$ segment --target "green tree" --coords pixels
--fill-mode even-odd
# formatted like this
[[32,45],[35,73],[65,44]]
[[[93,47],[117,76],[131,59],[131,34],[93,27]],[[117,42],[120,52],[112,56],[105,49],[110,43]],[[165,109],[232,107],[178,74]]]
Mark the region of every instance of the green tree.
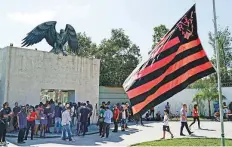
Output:
[[[152,50],[156,45],[157,43],[161,41],[161,40],[169,30],[165,25],[162,24],[153,28],[154,33],[153,37],[153,41]],[[149,51],[149,55],[150,53],[152,51]]]
[[[133,44],[129,38],[125,33],[123,29],[112,29],[111,33],[111,37],[108,39],[103,39],[101,43],[97,46],[96,44],[92,42],[90,37],[89,37],[84,33],[79,33],[77,34],[78,40],[79,45],[78,46],[79,50],[77,55],[80,56],[90,58],[97,58],[101,60],[100,71],[100,85],[103,86],[122,86],[123,82],[136,67],[138,63],[141,58],[140,51],[139,47],[135,44]],[[69,48],[67,48],[67,52],[72,55],[75,55],[70,52]]]
[[[232,37],[230,31],[228,27],[227,27],[223,29],[221,27],[218,31],[218,44],[220,59],[220,66],[222,83],[228,82],[232,81],[230,73],[231,73],[230,70],[232,66],[232,54],[231,49],[232,49],[231,45]],[[211,32],[209,32],[209,43],[212,47],[214,50],[214,54],[211,61],[212,61],[216,68],[216,57],[215,38],[213,33]],[[216,78],[216,73],[215,76]]]
[[[225,68],[231,68],[232,66],[232,55],[231,48],[232,50],[231,43],[232,39],[230,31],[228,27],[224,28],[226,29],[219,29],[218,32],[218,44],[220,56],[220,67]],[[209,43],[212,47],[214,50],[214,54],[213,59],[217,58],[216,57],[215,38],[213,33],[211,32],[209,32]]]
[[101,59],[100,80],[100,85],[105,86],[122,86],[123,82],[136,67],[141,57],[139,47],[135,44],[133,44],[129,38],[125,33],[123,29],[112,29],[111,33],[111,37],[108,39],[104,39],[99,46],[98,49],[99,55],[98,53],[97,58]]
[[[202,105],[203,101],[206,101],[208,103],[209,117],[210,119],[211,117],[211,105],[212,101],[217,100],[218,100],[219,97],[217,89],[216,83],[211,83],[211,79],[210,78],[206,78],[204,79],[199,81],[193,86],[195,86],[194,88],[198,89],[198,93],[193,97],[193,101],[197,103],[200,107]],[[223,99],[225,99],[225,96],[223,96]]]
[[89,37],[84,33],[77,33],[78,45],[78,49],[79,49],[77,54],[73,54],[70,50],[68,46],[67,49],[68,54],[81,56],[84,57],[88,57],[86,58],[90,57],[93,58],[97,55],[98,51],[97,46],[96,44],[92,42],[91,38]]

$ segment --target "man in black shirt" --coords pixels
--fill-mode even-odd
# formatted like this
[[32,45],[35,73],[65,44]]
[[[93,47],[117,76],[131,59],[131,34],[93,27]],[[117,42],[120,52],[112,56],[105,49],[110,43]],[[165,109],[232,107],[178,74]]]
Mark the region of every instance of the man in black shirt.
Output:
[[80,116],[81,128],[83,132],[83,135],[84,137],[87,130],[88,120],[90,112],[89,108],[86,107],[86,104],[82,104],[85,106],[80,110]]
[[87,103],[87,107],[90,111],[88,119],[88,126],[90,126],[90,117],[92,116],[93,106],[88,102],[90,101],[85,102]]
[[6,144],[5,138],[6,134],[6,130],[9,125],[8,125],[10,121],[11,117],[10,115],[11,111],[11,107],[10,109],[8,102],[5,102],[3,105],[3,107],[0,111],[1,115],[3,116],[2,119],[6,126],[2,131],[4,132],[2,132],[3,136],[2,134],[2,140],[3,144]]
[[13,114],[14,112],[13,117],[13,122],[14,130],[17,131],[18,129],[18,122],[17,124],[18,120],[17,122],[17,116],[20,111],[20,107],[18,107],[18,103],[16,101],[15,106],[13,109]]

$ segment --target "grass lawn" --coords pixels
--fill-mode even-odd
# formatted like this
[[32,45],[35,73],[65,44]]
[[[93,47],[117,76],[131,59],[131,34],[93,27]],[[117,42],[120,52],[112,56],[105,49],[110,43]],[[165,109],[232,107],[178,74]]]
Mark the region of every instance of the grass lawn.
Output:
[[[133,145],[131,146],[220,146],[221,141],[220,139],[210,138],[178,138],[174,139],[161,140],[146,142]],[[232,146],[232,140],[230,139],[226,139],[226,146]]]

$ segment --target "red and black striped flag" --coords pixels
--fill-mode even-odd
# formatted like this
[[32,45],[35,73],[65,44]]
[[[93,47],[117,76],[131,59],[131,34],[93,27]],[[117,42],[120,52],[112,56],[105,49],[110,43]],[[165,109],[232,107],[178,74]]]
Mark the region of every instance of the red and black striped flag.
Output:
[[209,60],[201,44],[197,31],[197,21],[196,17],[195,4],[186,13],[174,26],[163,38],[156,46],[150,54],[148,59],[139,64],[137,67],[125,81],[123,86],[130,100],[132,108],[134,114],[139,113],[143,114],[152,107],[157,105],[168,99],[177,93],[183,90],[189,85],[197,80],[216,72],[212,64]]

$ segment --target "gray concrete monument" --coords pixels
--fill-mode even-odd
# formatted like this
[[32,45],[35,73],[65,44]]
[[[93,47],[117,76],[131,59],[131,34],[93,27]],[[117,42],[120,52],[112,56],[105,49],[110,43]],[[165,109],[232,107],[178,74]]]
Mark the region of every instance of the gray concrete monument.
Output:
[[89,59],[76,56],[68,56],[58,55],[42,51],[25,49],[23,48],[17,48],[12,46],[0,49],[0,105],[7,100],[12,106],[16,101],[20,104],[30,104],[34,105],[39,104],[40,100],[40,95],[41,89],[54,89],[71,90],[75,90],[75,101],[78,102],[79,101],[84,102],[88,100],[94,105],[98,104],[99,90],[99,81],[100,59]]

